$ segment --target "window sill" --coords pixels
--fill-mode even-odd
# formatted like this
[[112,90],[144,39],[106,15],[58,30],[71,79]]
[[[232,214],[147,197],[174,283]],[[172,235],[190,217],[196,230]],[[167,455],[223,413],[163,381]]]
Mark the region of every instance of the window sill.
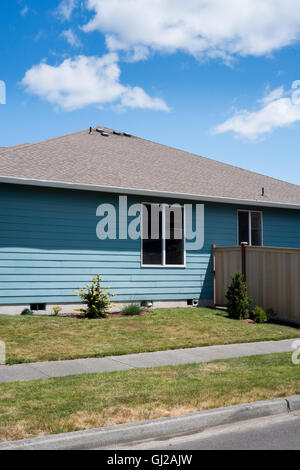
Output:
[[141,267],[142,268],[169,268],[167,269],[174,268],[186,268],[186,265],[146,265],[142,264]]
[[[261,244],[259,245],[247,244],[246,247],[262,247],[265,245]],[[236,245],[239,247],[241,247],[241,244]]]

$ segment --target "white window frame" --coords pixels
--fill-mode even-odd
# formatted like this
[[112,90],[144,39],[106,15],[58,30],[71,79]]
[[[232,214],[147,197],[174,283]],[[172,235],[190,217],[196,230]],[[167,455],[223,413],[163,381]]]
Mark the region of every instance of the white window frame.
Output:
[[[162,260],[163,264],[143,264],[143,215],[141,212],[141,235],[140,239],[141,265],[142,268],[169,268],[167,269],[176,268],[186,268],[186,219],[185,209],[184,205],[179,204],[183,211],[183,250],[184,264],[178,264],[174,265],[166,264],[166,249],[165,228],[165,215],[166,205],[171,206],[172,204],[165,203],[162,208]],[[143,202],[141,206],[152,204],[157,204],[159,203],[147,202]]]
[[[249,242],[249,246],[252,246],[252,233],[251,214],[254,213],[260,213],[261,215],[261,242],[262,242],[260,246],[264,246],[264,242],[263,223],[263,211],[255,210],[250,210],[238,209],[237,214],[237,244],[239,247],[239,213],[241,212],[248,213],[248,229],[249,233],[248,234]],[[254,245],[257,246],[259,245]]]

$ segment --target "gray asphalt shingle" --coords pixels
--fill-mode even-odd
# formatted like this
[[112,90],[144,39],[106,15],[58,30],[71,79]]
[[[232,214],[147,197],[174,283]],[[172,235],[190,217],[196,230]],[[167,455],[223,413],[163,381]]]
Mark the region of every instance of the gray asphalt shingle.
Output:
[[[86,130],[32,144],[24,144],[6,149],[0,148],[0,176],[5,177],[100,186],[151,191],[245,200],[300,205],[300,186],[266,176],[159,144],[133,136],[115,135],[111,129],[101,128],[110,133],[109,137],[105,137],[94,130],[91,134]],[[263,186],[265,190],[265,196],[261,196]]]

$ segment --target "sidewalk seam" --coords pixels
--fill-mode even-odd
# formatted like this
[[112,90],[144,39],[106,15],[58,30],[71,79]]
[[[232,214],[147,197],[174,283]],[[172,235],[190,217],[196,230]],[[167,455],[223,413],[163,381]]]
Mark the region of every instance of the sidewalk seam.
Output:
[[38,367],[39,366],[30,365],[30,369],[31,368],[36,371],[45,376],[45,378],[51,378],[51,376],[47,374]]

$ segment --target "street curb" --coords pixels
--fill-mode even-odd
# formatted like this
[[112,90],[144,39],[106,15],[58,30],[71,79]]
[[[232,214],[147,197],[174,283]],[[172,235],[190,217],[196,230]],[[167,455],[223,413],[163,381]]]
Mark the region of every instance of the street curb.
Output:
[[295,395],[286,398],[288,406],[289,411],[291,412],[295,411],[300,410],[300,395]]
[[154,438],[181,435],[187,433],[199,432],[205,429],[221,425],[229,424],[252,419],[288,413],[300,408],[300,394],[292,397],[251,403],[221,408],[183,415],[169,418],[165,418],[101,428],[47,436],[17,441],[7,442],[0,444],[0,450],[64,450],[89,449],[102,447],[115,446],[126,443],[139,441]]

